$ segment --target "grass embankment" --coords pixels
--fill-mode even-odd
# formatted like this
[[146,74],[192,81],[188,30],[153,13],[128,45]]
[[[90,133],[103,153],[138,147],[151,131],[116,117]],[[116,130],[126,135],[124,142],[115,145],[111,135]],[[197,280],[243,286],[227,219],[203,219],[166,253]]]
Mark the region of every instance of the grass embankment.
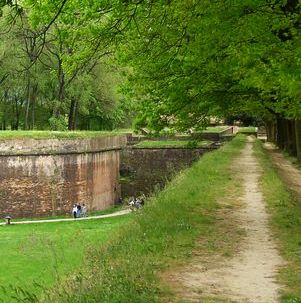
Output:
[[155,197],[125,225],[123,230],[116,233],[107,244],[91,254],[89,259],[90,263],[86,268],[86,272],[81,272],[76,279],[72,279],[60,287],[56,287],[50,295],[42,302],[98,302],[107,303],[120,302],[142,303],[162,302],[162,297],[168,293],[160,288],[159,274],[171,266],[179,265],[191,258],[197,240],[201,235],[208,240],[202,244],[209,253],[219,249],[223,241],[232,241],[231,236],[227,235],[228,239],[217,230],[217,213],[221,206],[218,202],[228,195],[229,187],[235,186],[229,168],[234,157],[237,156],[244,144],[244,139],[238,137],[219,150],[206,155],[197,163],[187,170],[181,173],[161,192]]
[[285,158],[292,163],[293,166],[301,171],[301,162],[295,157],[290,155],[287,151],[283,151],[282,153]]
[[5,303],[14,302],[13,297],[17,290],[20,294],[22,289],[31,292],[34,288],[33,284],[36,283],[42,287],[38,292],[42,292],[42,288],[46,289],[69,274],[84,266],[86,253],[94,247],[101,245],[108,240],[113,230],[125,223],[130,217],[118,217],[99,220],[95,220],[40,224],[0,226],[0,258],[1,262],[0,283],[2,290],[2,294],[0,291],[0,301]]
[[260,142],[258,142],[255,151],[259,159],[263,169],[263,175],[261,181],[262,189],[271,214],[272,225],[275,238],[278,239],[278,244],[281,254],[287,262],[286,266],[281,269],[279,277],[282,284],[286,286],[282,293],[281,302],[284,303],[301,303],[301,201],[297,201],[293,193],[288,191],[273,167],[271,161],[265,151],[264,151]]
[[25,139],[23,138],[40,139],[67,139],[88,138],[108,136],[121,135],[125,133],[121,130],[116,130],[114,131],[0,131],[0,140]]
[[194,148],[207,146],[211,144],[213,142],[204,140],[205,141],[199,141],[179,140],[164,140],[160,141],[154,140],[145,140],[135,145],[135,147],[142,148]]
[[246,134],[251,133],[255,133],[257,132],[257,128],[252,126],[248,126],[250,127],[239,127],[239,133]]

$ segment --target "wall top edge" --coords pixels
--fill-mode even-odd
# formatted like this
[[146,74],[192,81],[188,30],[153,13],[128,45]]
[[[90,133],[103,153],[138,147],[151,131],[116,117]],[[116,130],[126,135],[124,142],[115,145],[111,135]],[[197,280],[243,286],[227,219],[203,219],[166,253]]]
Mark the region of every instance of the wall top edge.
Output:
[[20,139],[0,140],[0,156],[4,156],[41,155],[68,154],[90,153],[97,152],[102,152],[112,150],[117,150],[122,148],[126,146],[127,141],[126,136],[122,136],[111,136],[88,138],[66,139],[36,139],[28,138]]

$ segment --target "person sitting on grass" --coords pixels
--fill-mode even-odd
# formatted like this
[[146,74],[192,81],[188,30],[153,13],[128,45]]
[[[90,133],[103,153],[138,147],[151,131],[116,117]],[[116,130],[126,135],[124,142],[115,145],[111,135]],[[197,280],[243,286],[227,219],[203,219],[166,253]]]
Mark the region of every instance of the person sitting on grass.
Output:
[[77,207],[77,218],[80,218],[81,216],[81,212],[82,208],[80,204],[78,204]]
[[140,209],[142,206],[142,202],[138,197],[137,199],[134,195],[134,197],[130,199],[129,205],[131,210],[133,211],[137,209]]
[[135,197],[131,198],[129,200],[129,205],[131,210],[132,210],[133,212],[135,203],[134,200],[135,202]]
[[138,209],[142,208],[142,203],[140,199],[138,198],[136,198],[134,204],[135,208]]

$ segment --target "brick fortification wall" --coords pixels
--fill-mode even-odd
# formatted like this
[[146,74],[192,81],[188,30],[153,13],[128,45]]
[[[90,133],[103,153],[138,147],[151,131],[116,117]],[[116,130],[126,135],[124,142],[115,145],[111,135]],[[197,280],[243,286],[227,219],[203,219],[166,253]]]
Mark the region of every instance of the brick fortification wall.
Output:
[[140,195],[141,193],[148,194],[157,189],[162,189],[168,180],[180,170],[189,166],[201,156],[205,153],[215,149],[214,147],[189,149],[185,148],[158,148],[154,149],[150,148],[141,148],[129,147],[121,151],[121,191],[122,197],[127,197]]
[[120,195],[119,180],[120,148],[125,145],[125,138],[117,136],[85,139],[59,139],[37,140],[29,139],[0,141],[0,216],[10,215],[14,217],[33,217],[54,215],[70,213],[73,203],[86,203],[89,210],[102,210],[119,200]]

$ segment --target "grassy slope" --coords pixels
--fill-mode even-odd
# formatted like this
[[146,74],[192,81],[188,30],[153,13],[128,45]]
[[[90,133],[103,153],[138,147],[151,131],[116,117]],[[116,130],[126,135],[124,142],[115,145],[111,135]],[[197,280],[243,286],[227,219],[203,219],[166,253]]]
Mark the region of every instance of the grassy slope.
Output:
[[301,170],[301,162],[295,157],[291,156],[288,152],[284,151],[282,153],[285,158],[291,162],[293,166],[294,166],[298,169]]
[[229,167],[233,159],[239,152],[244,144],[244,140],[239,137],[219,150],[206,155],[191,168],[180,174],[168,185],[166,189],[153,198],[152,202],[141,212],[137,212],[133,219],[128,223],[122,231],[115,234],[107,245],[90,255],[90,266],[87,266],[85,273],[81,272],[76,284],[74,279],[70,280],[70,284],[64,284],[60,289],[56,288],[51,295],[45,302],[108,302],[113,303],[129,302],[134,303],[143,302],[161,302],[163,294],[158,277],[159,273],[190,258],[197,238],[204,235],[208,240],[206,247],[208,251],[218,249],[218,242],[223,241],[215,226],[216,220],[216,213],[219,208],[218,199],[222,199],[227,193],[229,186],[234,186]]
[[5,287],[8,292],[7,296],[0,293],[0,298],[6,302],[12,302],[9,298],[14,292],[9,286],[18,287],[20,286],[28,291],[32,290],[33,282],[39,283],[46,288],[54,284],[58,277],[61,279],[66,275],[82,265],[84,258],[85,252],[92,247],[99,246],[107,240],[112,231],[128,220],[128,217],[118,217],[108,219],[44,224],[40,224],[1,226],[0,231],[1,235],[0,240],[0,257],[1,261],[0,282],[1,287]]
[[264,172],[261,183],[265,198],[272,216],[271,222],[275,236],[278,240],[278,242],[281,253],[287,262],[287,264],[280,272],[279,278],[282,284],[287,286],[283,292],[282,297],[282,303],[301,303],[301,203],[297,202],[293,194],[288,191],[273,167],[268,155],[264,152],[260,143],[258,141],[256,148],[256,153],[260,160]]

